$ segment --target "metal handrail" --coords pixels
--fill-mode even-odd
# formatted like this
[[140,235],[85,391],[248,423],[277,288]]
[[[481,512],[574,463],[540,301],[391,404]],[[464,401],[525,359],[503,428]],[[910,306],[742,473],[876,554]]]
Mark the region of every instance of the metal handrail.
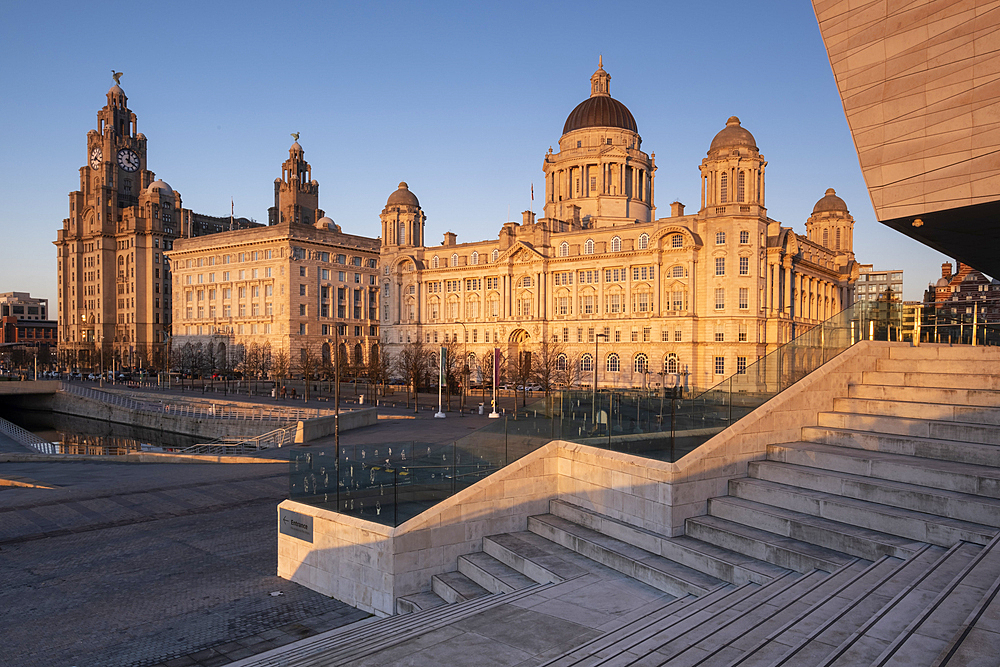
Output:
[[45,454],[58,454],[57,445],[41,438],[23,428],[0,417],[0,431],[7,436],[25,446]]

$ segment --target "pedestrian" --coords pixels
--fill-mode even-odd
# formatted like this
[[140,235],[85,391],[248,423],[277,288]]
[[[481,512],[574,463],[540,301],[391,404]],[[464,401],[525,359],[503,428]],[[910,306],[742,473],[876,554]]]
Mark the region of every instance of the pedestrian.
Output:
[[286,386],[282,385],[281,390],[281,399],[285,401],[287,393]]

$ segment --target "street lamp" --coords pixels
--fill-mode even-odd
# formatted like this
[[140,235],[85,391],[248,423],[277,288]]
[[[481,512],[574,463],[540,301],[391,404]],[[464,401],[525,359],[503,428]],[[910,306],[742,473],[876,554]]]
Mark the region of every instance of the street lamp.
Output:
[[609,335],[602,333],[595,333],[594,375],[593,388],[593,404],[592,408],[593,412],[592,422],[596,431],[597,403],[597,385],[599,356],[598,353],[598,341],[602,338],[608,339]]
[[464,416],[464,410],[466,402],[466,395],[468,387],[469,376],[468,355],[467,347],[468,343],[468,334],[466,325],[462,322],[456,322],[463,327],[464,335],[464,343],[463,374],[465,378],[465,382],[463,383],[460,410],[460,415]]

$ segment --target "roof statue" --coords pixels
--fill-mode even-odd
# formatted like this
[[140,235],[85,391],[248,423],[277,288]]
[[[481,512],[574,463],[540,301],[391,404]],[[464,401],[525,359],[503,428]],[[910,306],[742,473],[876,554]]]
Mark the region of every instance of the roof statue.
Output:
[[116,85],[120,85],[120,77],[124,74],[121,72],[116,72],[113,68],[112,71],[112,75]]
[[292,136],[294,141],[297,142],[300,135],[300,133],[296,132],[291,134],[290,136]]

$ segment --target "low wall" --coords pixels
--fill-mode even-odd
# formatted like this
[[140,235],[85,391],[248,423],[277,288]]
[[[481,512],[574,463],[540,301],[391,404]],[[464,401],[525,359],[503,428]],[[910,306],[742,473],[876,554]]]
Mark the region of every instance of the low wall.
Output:
[[[334,415],[328,415],[300,421],[299,420],[294,441],[297,444],[307,442],[328,436],[333,434],[338,416]],[[341,432],[376,424],[378,420],[377,408],[366,408],[356,410],[340,412],[339,416],[340,424],[339,428]]]
[[848,383],[860,382],[863,371],[874,370],[878,358],[888,358],[890,343],[860,342],[674,464],[562,441],[548,444],[397,527],[393,528],[288,500],[279,504],[279,517],[282,509],[313,517],[313,542],[278,532],[278,575],[375,614],[393,614],[396,598],[429,589],[431,576],[456,569],[458,556],[481,550],[483,536],[527,529],[527,516],[547,513],[549,501],[556,497],[665,536],[682,535],[685,519],[705,514],[709,498],[726,494],[729,479],[746,475],[748,462],[765,458],[766,445],[799,440],[802,426],[817,425],[819,412],[833,409],[834,398],[846,395]]

